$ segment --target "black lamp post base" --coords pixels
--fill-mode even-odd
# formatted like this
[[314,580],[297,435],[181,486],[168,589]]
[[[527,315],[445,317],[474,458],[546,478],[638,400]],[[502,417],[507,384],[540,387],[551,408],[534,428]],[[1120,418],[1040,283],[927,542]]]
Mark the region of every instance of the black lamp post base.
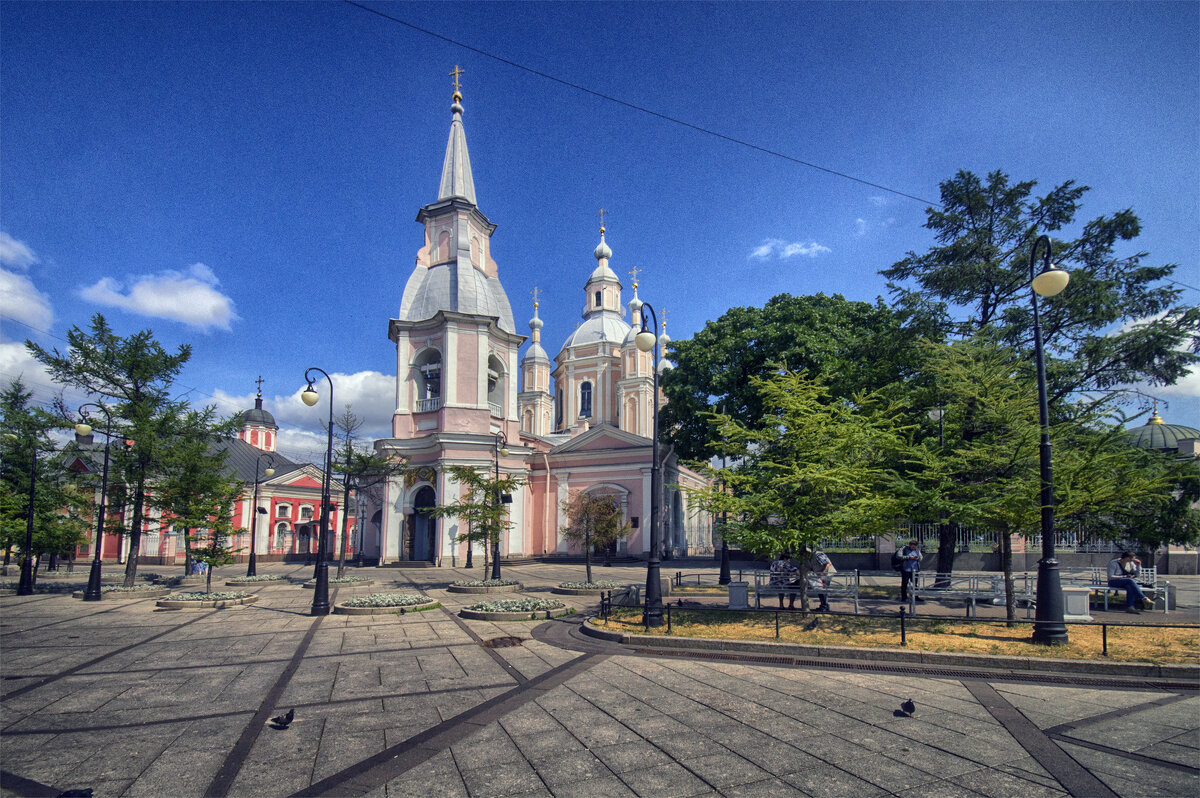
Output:
[[730,585],[731,577],[730,558],[727,544],[723,542],[722,546],[720,572],[719,577],[718,584],[722,586]]
[[314,589],[314,597],[310,612],[310,616],[322,616],[330,614],[328,565],[322,560],[317,567]]
[[1039,561],[1037,584],[1037,604],[1032,642],[1048,645],[1066,645],[1069,641],[1067,628],[1063,620],[1064,606],[1058,562],[1055,558],[1044,558]]
[[257,576],[256,569],[256,562],[255,553],[252,549],[249,555],[246,577],[253,577]]
[[102,576],[102,567],[99,559],[94,558],[92,561],[87,587],[84,594],[83,601],[100,601],[102,598],[101,592]]

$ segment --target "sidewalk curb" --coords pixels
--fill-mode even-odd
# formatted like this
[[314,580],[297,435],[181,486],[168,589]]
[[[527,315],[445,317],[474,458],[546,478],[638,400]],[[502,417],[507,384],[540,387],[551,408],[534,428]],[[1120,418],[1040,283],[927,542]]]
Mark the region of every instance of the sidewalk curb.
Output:
[[1051,672],[1057,675],[1113,676],[1159,678],[1191,682],[1200,686],[1200,666],[1154,664],[1150,663],[1102,662],[1077,660],[911,651],[843,646],[817,646],[761,641],[736,641],[708,638],[668,638],[652,635],[634,635],[597,629],[588,618],[581,625],[581,632],[591,637],[643,648],[659,649],[671,652],[701,651],[706,652],[720,651],[775,656],[900,663],[928,666],[1003,669],[1020,672]]

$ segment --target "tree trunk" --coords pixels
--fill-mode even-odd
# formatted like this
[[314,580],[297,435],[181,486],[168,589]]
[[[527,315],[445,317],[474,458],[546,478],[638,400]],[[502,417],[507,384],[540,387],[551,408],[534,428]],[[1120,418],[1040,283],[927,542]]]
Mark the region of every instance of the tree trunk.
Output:
[[1006,619],[1010,627],[1015,625],[1016,615],[1012,562],[1012,549],[1011,536],[1006,528],[1001,530],[1001,559],[1005,582]]
[[5,548],[3,564],[5,568],[10,564],[11,560],[12,545],[11,544]]
[[208,567],[206,571],[206,594],[211,594],[212,567]]
[[586,580],[589,584],[592,583],[591,556],[590,555],[591,551],[590,538],[590,534],[585,530],[584,541],[585,570],[586,576]]
[[35,587],[37,583],[37,577],[40,566],[42,556],[42,552],[38,552],[34,560],[31,570],[32,583]]
[[135,583],[137,567],[137,561],[140,550],[140,542],[143,519],[142,515],[144,506],[145,473],[143,469],[138,476],[134,500],[133,515],[130,533],[130,542],[129,555],[127,559],[123,586],[128,587],[133,587]]
[[344,485],[343,501],[342,506],[342,543],[337,572],[337,577],[340,578],[344,576],[346,560],[346,551],[349,543],[348,512],[350,490],[348,478]]
[[[945,523],[945,515],[943,514],[939,517],[938,534],[939,543],[937,552],[936,573],[941,574],[952,574],[954,565],[957,525]],[[948,579],[939,583],[935,582],[934,587],[943,589],[949,587]]]

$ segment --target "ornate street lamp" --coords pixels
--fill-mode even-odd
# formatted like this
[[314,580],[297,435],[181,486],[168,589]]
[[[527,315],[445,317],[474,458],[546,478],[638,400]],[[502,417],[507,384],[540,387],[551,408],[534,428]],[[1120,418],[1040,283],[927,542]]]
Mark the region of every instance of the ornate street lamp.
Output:
[[266,510],[258,507],[258,501],[259,489],[261,481],[259,474],[262,460],[265,456],[268,460],[268,468],[261,472],[268,478],[272,477],[275,472],[273,455],[267,451],[257,456],[254,491],[252,505],[252,518],[250,534],[250,552],[248,560],[247,577],[256,576],[256,536],[257,518],[260,513],[266,514]]
[[497,523],[496,536],[493,542],[491,579],[499,580],[501,576],[500,563],[500,530],[499,521],[501,504],[511,502],[511,496],[501,496],[499,481],[499,458],[509,456],[506,436],[503,431],[495,433],[494,450],[494,471],[496,483],[495,488],[495,506],[497,510]]
[[81,421],[75,425],[75,435],[77,443],[89,446],[93,440],[93,427],[88,423],[89,415],[86,408],[94,407],[103,412],[106,418],[106,430],[102,433],[106,438],[104,453],[99,505],[97,509],[97,528],[92,561],[87,588],[84,593],[83,601],[101,601],[102,565],[101,561],[110,459],[110,447],[112,435],[112,419],[109,409],[98,403],[86,403],[80,407]]
[[[1067,644],[1068,636],[1064,620],[1064,608],[1058,562],[1056,558],[1054,535],[1054,505],[1047,391],[1043,347],[1040,329],[1037,296],[1052,297],[1061,292],[1069,283],[1069,273],[1051,264],[1051,241],[1047,235],[1041,235],[1035,240],[1030,253],[1030,275],[1034,341],[1039,403],[1040,445],[1039,450],[1042,557],[1038,564],[1036,613],[1032,641],[1045,644]],[[1040,273],[1035,274],[1038,252],[1044,241],[1043,267]]]
[[[658,369],[659,349],[658,327],[656,314],[650,303],[642,303],[642,328],[635,338],[636,347],[643,353],[653,352],[652,440],[651,507],[650,542],[645,597],[646,624],[651,627],[661,626],[663,622],[663,609],[660,578],[661,512],[659,495],[661,478],[658,437],[659,413],[658,403],[659,385]],[[654,327],[651,331],[647,326],[647,314],[654,320]]]
[[328,568],[325,558],[325,549],[329,523],[330,502],[330,485],[332,465],[333,393],[332,379],[321,368],[311,367],[305,371],[306,388],[301,394],[301,399],[306,406],[313,407],[321,398],[314,388],[315,377],[309,376],[315,372],[324,375],[329,385],[329,414],[327,432],[327,447],[325,458],[321,502],[321,515],[318,539],[318,552],[317,563],[314,575],[314,597],[309,615],[317,616],[328,615],[330,611],[328,573]]

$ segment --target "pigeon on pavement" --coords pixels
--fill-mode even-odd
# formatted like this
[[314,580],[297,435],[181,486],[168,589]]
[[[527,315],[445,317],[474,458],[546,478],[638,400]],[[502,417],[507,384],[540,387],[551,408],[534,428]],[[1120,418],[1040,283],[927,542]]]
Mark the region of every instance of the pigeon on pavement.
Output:
[[910,716],[914,714],[916,709],[915,704],[911,698],[904,701],[901,705],[901,710],[906,714]]
[[291,708],[286,714],[271,718],[271,723],[272,727],[279,730],[283,730],[289,727],[295,716],[295,709]]

